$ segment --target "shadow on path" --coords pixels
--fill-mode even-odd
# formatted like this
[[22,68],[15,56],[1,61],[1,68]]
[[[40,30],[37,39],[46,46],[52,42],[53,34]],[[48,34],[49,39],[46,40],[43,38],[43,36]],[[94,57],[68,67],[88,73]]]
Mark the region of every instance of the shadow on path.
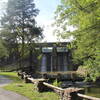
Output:
[[0,75],[0,87],[4,86],[12,82],[12,80],[11,80],[6,77]]

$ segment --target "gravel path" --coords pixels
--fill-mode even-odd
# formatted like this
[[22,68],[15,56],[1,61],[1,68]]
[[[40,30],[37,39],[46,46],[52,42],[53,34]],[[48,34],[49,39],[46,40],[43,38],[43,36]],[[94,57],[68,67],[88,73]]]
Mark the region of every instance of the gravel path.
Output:
[[6,85],[12,82],[11,80],[3,76],[0,76],[0,100],[29,100],[29,99],[23,96],[13,92],[2,89],[1,87]]

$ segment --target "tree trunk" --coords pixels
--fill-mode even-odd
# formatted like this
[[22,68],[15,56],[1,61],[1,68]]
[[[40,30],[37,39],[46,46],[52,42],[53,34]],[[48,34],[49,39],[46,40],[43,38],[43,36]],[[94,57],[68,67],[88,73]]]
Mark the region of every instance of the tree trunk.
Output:
[[30,72],[32,70],[33,62],[33,51],[34,50],[30,49],[29,58],[29,62]]

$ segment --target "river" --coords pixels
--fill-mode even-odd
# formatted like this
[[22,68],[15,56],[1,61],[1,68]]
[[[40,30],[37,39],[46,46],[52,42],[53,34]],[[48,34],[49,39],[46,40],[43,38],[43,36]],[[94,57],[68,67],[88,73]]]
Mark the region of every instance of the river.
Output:
[[85,94],[91,96],[97,97],[100,98],[100,86],[92,86],[94,87],[90,86],[92,87],[85,87]]

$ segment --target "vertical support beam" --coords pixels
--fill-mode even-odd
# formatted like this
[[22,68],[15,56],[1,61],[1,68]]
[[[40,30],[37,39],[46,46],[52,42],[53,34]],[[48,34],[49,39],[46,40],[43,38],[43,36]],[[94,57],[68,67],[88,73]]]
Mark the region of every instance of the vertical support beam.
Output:
[[64,57],[64,71],[68,71],[68,67],[67,69],[68,66],[67,61],[67,54],[65,52]]
[[60,61],[60,56],[58,52],[58,58],[57,56],[58,60],[58,64],[57,68],[58,66],[58,71],[62,71],[61,70],[60,66],[61,68]]
[[54,46],[52,52],[52,67],[53,71],[57,71],[57,50],[56,46]]
[[52,58],[52,54],[51,56],[51,72],[53,72],[53,67]]

